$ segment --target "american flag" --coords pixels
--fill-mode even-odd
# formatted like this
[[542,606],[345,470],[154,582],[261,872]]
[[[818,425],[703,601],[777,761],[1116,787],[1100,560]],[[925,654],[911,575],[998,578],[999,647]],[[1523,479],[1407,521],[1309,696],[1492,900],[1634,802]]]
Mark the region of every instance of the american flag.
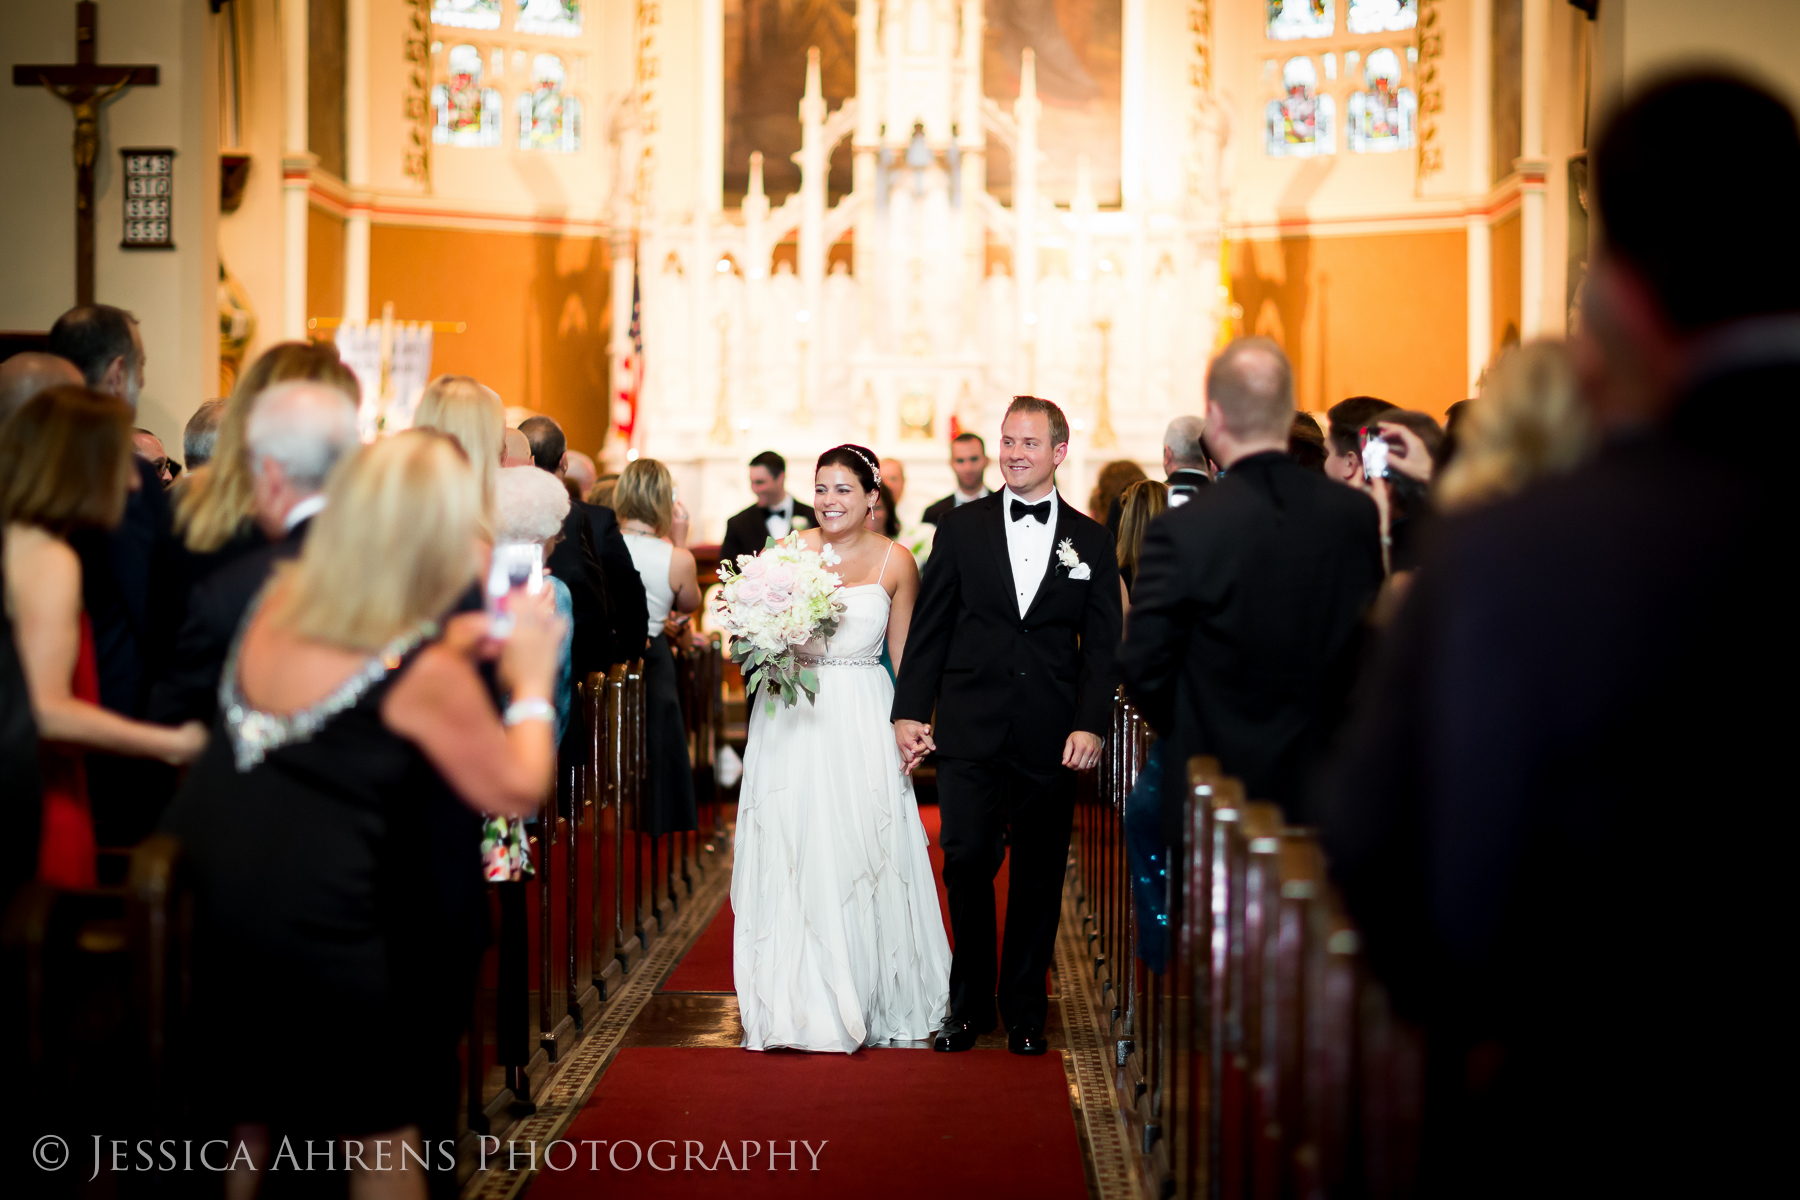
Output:
[[622,380],[617,392],[613,415],[616,428],[627,446],[631,445],[636,426],[644,373],[640,279],[637,267],[637,258],[634,247],[631,310],[628,334],[630,348],[620,364]]

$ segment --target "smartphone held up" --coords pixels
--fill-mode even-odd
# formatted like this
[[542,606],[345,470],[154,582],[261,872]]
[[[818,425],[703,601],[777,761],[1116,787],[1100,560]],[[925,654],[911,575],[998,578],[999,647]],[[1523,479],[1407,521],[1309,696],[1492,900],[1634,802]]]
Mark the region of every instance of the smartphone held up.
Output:
[[545,588],[543,547],[539,542],[503,541],[494,545],[486,586],[486,608],[490,619],[489,636],[503,640],[512,634],[516,619],[510,608],[517,595],[539,595]]

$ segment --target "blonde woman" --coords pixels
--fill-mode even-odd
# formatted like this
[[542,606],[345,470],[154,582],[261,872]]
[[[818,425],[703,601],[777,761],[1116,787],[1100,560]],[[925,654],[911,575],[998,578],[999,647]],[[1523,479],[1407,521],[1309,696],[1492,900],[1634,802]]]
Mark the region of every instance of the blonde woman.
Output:
[[455,439],[466,453],[475,473],[480,494],[483,498],[484,528],[490,528],[497,480],[504,453],[505,415],[503,402],[496,392],[468,376],[443,375],[436,378],[425,388],[414,416],[414,427],[439,430]]
[[1468,407],[1457,429],[1457,451],[1436,482],[1436,506],[1447,512],[1469,508],[1517,491],[1538,477],[1567,471],[1582,460],[1594,444],[1594,432],[1568,353],[1560,342],[1536,341],[1505,351],[1486,373],[1478,396]]
[[1117,545],[1120,579],[1125,610],[1129,612],[1130,594],[1140,562],[1144,536],[1152,520],[1168,509],[1169,487],[1163,482],[1145,479],[1129,485],[1120,496],[1121,511]]
[[212,457],[205,466],[194,471],[174,490],[176,531],[194,562],[190,565],[189,582],[195,582],[241,554],[267,542],[254,522],[254,477],[246,443],[246,431],[255,399],[270,387],[283,382],[310,381],[335,387],[356,403],[360,394],[357,379],[329,343],[285,342],[267,349],[238,379],[220,417]]
[[672,612],[684,617],[698,609],[700,598],[694,555],[685,548],[687,516],[677,503],[669,469],[657,460],[641,458],[627,464],[615,487],[614,506],[629,553],[646,590],[650,642],[645,658],[645,672],[650,802],[642,818],[644,830],[654,835],[697,828],[697,816],[686,737],[676,686],[674,662],[664,624]]
[[[482,503],[474,472],[456,442],[440,434],[412,430],[363,448],[336,472],[298,562],[282,566],[246,619],[224,671],[220,729],[172,805],[164,826],[181,838],[194,871],[200,913],[194,1001],[215,1097],[258,1168],[270,1162],[269,1126],[299,1136],[440,1144],[455,1097],[436,1093],[439,1079],[453,1079],[458,1015],[465,1012],[485,923],[480,847],[483,814],[513,817],[535,812],[554,779],[552,690],[562,629],[547,593],[515,601],[516,629],[498,648],[485,641],[485,613],[445,617],[477,577]],[[419,1171],[401,1172],[396,1148],[385,1172],[371,1159],[349,1179],[351,1197],[426,1194]],[[511,699],[502,717],[476,668],[497,649],[499,684]],[[244,1057],[252,1038],[272,1052]],[[437,995],[421,1019],[417,996]]]

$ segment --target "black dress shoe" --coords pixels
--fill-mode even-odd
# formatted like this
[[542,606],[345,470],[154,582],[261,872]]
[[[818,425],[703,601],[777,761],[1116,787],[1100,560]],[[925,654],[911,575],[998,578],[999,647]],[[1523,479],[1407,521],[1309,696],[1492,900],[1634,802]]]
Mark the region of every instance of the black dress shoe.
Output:
[[1008,1049],[1015,1054],[1036,1056],[1045,1054],[1048,1049],[1048,1042],[1042,1028],[1027,1024],[1018,1024],[1009,1030]]
[[933,1042],[933,1050],[944,1052],[958,1052],[970,1050],[974,1047],[980,1034],[971,1022],[961,1021],[949,1021],[935,1036]]

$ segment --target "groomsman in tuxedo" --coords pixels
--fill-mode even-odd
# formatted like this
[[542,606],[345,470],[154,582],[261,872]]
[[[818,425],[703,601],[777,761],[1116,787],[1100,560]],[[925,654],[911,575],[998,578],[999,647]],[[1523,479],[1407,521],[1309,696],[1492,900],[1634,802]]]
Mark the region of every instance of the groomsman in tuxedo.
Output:
[[814,510],[787,494],[785,479],[785,460],[775,451],[764,451],[751,460],[749,467],[749,481],[756,503],[734,515],[728,521],[720,552],[722,562],[735,562],[739,555],[760,553],[769,537],[784,537],[795,528],[808,528],[817,522]]
[[[1040,398],[1016,396],[1003,423],[999,458],[1005,489],[953,509],[941,519],[906,642],[892,713],[897,742],[909,766],[935,749],[945,877],[954,941],[948,1021],[933,1042],[936,1051],[965,1051],[996,1024],[995,998],[1014,1053],[1045,1053],[1046,975],[1053,955],[1075,795],[1075,772],[1097,764],[1113,704],[1113,659],[1121,633],[1121,597],[1114,541],[1100,525],[1063,500],[1054,488],[1054,472],[1068,451],[1068,425],[1060,408]],[[993,882],[1008,844],[1011,849],[1006,926],[997,969]]]
[[953,439],[951,446],[951,465],[956,481],[956,491],[926,507],[921,522],[935,526],[951,511],[990,494],[985,482],[985,472],[990,464],[983,439],[977,433],[965,432]]

